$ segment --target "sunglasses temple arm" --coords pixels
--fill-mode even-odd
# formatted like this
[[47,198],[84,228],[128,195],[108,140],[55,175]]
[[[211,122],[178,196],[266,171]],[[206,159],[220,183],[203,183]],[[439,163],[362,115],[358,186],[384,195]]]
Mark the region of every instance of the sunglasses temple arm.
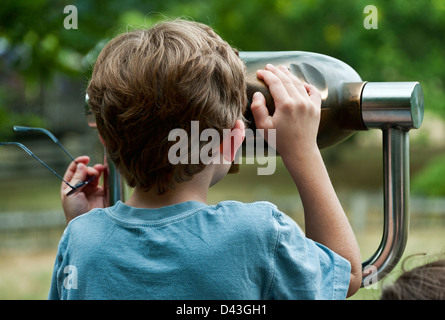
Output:
[[57,140],[56,143],[68,156],[69,157],[77,164],[77,162],[73,156],[65,149],[61,143]]
[[2,142],[4,143],[0,143],[0,145],[16,145],[23,149],[23,150],[35,159],[45,167],[49,170],[61,180],[73,189],[77,189],[74,187],[69,183],[65,180],[56,172],[45,163],[41,160],[27,148],[27,147],[20,143],[14,143]]
[[16,131],[21,131],[25,132],[32,131],[36,131],[41,132],[45,134],[53,140],[53,142],[57,144],[65,153],[69,157],[77,164],[77,162],[73,156],[69,153],[59,141],[51,132],[46,129],[42,128],[29,127],[21,126],[15,126],[12,128]]

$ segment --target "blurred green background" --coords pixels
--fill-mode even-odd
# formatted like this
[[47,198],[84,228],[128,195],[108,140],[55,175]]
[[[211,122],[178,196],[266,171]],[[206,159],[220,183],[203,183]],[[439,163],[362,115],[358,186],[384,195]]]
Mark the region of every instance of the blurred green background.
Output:
[[[84,113],[84,95],[94,61],[104,44],[114,36],[129,29],[147,27],[164,18],[183,17],[211,25],[225,40],[241,51],[276,51],[295,50],[316,52],[332,56],[349,64],[367,81],[420,81],[425,97],[425,118],[421,129],[411,131],[411,228],[405,255],[423,252],[433,255],[444,250],[445,211],[445,0],[395,0],[391,1],[351,0],[211,0],[115,1],[3,0],[0,9],[0,141],[21,141],[58,172],[63,173],[70,160],[46,137],[37,133],[17,133],[12,130],[13,125],[39,126],[51,130],[74,155],[89,154],[94,162],[101,162],[103,154],[94,130],[87,126]],[[0,148],[0,299],[45,299],[48,291],[57,244],[65,226],[59,200],[60,181],[20,149],[9,146]],[[379,244],[382,231],[382,172],[381,135],[379,131],[357,132],[345,142],[322,151],[332,180],[358,238],[364,260],[372,254]],[[298,193],[279,158],[277,172],[271,176],[257,176],[255,165],[242,165],[239,174],[229,176],[211,190],[209,201],[215,203],[226,198],[243,201],[270,200],[304,227]],[[361,289],[354,299],[378,299],[381,286],[399,273],[397,269],[373,289]],[[378,10],[378,29],[366,29],[363,23],[368,14],[364,13],[366,5],[374,5]],[[63,24],[69,13],[63,13],[66,5],[74,5],[77,9],[77,29],[66,29]]]

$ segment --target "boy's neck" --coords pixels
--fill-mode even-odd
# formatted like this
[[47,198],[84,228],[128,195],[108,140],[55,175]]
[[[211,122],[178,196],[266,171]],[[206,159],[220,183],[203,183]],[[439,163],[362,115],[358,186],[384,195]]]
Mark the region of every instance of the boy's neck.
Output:
[[130,197],[125,203],[130,206],[138,208],[158,208],[176,204],[189,201],[197,201],[207,203],[207,189],[203,190],[198,188],[194,188],[186,183],[184,184],[182,183],[178,185],[177,184],[175,189],[160,195],[154,190],[150,190],[146,192],[136,187]]
[[160,196],[154,188],[153,188],[146,192],[137,187],[135,187],[132,195],[125,203],[130,206],[138,208],[158,208],[185,202],[190,201],[197,201],[207,203],[207,196],[209,188],[223,178],[229,169],[231,165],[223,164],[218,165],[210,164],[201,172],[194,175],[192,179],[188,181],[184,181],[180,183],[176,183],[175,188],[170,190]]

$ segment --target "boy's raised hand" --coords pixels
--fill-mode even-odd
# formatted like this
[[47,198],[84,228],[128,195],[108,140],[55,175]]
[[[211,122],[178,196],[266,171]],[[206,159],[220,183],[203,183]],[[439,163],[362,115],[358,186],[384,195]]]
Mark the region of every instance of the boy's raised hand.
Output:
[[257,77],[265,82],[274,100],[275,106],[275,111],[272,117],[269,113],[264,96],[258,92],[254,94],[251,109],[255,122],[257,128],[266,130],[266,141],[267,139],[267,130],[272,129],[276,129],[276,148],[282,157],[288,153],[299,152],[305,152],[312,148],[317,147],[316,140],[320,120],[321,110],[321,95],[317,88],[311,85],[302,82],[295,76],[284,66],[278,67],[268,64],[264,70],[257,70]]
[[93,180],[72,194],[68,196],[68,194],[72,189],[63,182],[61,186],[61,195],[62,205],[67,222],[68,223],[74,218],[87,212],[95,208],[102,208],[106,206],[106,200],[104,187],[99,184],[100,177],[105,168],[103,164],[97,164],[92,167],[87,166],[90,160],[89,156],[81,156],[76,159],[77,165],[74,161],[70,164],[64,176],[64,180],[74,186],[80,182],[86,181],[92,177],[95,176]]

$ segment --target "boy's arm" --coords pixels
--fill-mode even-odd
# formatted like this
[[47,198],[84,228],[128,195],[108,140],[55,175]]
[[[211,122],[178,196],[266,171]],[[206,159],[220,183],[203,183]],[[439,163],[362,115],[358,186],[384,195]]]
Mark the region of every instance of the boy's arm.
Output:
[[258,92],[254,95],[251,107],[257,129],[276,129],[276,149],[280,154],[286,167],[298,188],[304,209],[306,236],[311,239],[324,245],[345,258],[351,263],[351,277],[348,294],[349,297],[359,289],[362,277],[361,272],[361,260],[359,248],[352,229],[340,203],[331,182],[316,141],[321,111],[321,99],[320,94],[316,88],[310,85],[304,84],[286,68],[267,65],[265,70],[258,70],[257,76],[267,84],[275,103],[275,111],[273,116],[269,115],[264,96]]

